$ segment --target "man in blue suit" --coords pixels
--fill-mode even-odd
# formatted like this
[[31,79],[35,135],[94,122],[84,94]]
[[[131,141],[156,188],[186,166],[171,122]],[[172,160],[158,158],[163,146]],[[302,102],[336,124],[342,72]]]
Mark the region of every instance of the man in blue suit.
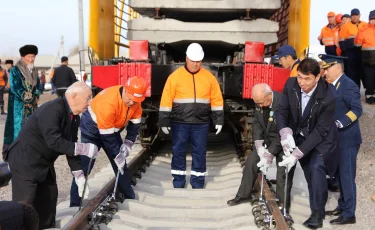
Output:
[[356,203],[356,186],[355,182],[356,168],[356,160],[359,149],[362,142],[360,129],[358,119],[362,114],[362,107],[360,99],[360,90],[357,84],[344,74],[344,68],[343,64],[345,57],[332,56],[323,54],[318,56],[323,60],[322,67],[325,71],[326,79],[336,91],[337,97],[336,101],[335,122],[338,128],[338,141],[337,149],[340,157],[338,175],[340,187],[340,196],[338,202],[338,206],[335,210],[326,212],[327,215],[339,216],[338,218],[330,221],[331,224],[354,224],[356,221],[355,215]]

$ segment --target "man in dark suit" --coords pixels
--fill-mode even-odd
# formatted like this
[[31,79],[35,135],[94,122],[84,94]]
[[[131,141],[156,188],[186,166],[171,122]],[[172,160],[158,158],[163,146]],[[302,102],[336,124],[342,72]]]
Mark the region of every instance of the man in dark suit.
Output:
[[77,139],[78,129],[80,121],[79,114],[86,110],[89,105],[92,96],[91,89],[84,82],[78,82],[69,87],[64,98],[58,98],[42,105],[28,118],[15,141],[11,145],[5,154],[5,160],[9,162],[9,166],[12,173],[12,201],[21,202],[33,206],[37,212],[40,219],[39,224],[39,229],[53,228],[55,224],[55,219],[57,199],[57,193],[56,176],[54,167],[54,163],[59,155],[66,155],[68,163],[72,172],[79,184],[81,197],[84,189],[85,180],[80,161],[80,155],[84,155],[94,159],[98,153],[97,146],[87,143],[76,143]]
[[[309,228],[318,228],[322,227],[325,214],[325,206],[328,196],[328,191],[326,177],[326,162],[338,162],[335,155],[337,128],[334,119],[336,100],[335,92],[320,76],[320,67],[317,61],[306,57],[299,65],[297,70],[298,74],[297,78],[292,78],[287,81],[280,100],[279,107],[276,113],[277,128],[281,137],[281,142],[286,156],[279,166],[285,166],[289,169],[295,166],[296,162],[299,160],[305,175],[306,180],[308,184],[311,216],[302,224]],[[294,143],[297,147],[293,149]]]
[[65,92],[70,85],[77,81],[77,79],[72,68],[68,67],[68,58],[64,55],[61,59],[61,66],[56,68],[54,71],[53,77],[51,81],[56,88],[57,95],[62,98],[65,94]]
[[345,57],[332,56],[323,54],[319,56],[323,61],[322,68],[324,68],[327,79],[335,90],[337,95],[336,106],[336,110],[334,118],[336,124],[338,128],[338,146],[336,150],[339,152],[339,165],[338,176],[340,187],[340,196],[338,202],[338,206],[335,210],[326,212],[327,215],[339,216],[338,218],[330,221],[331,224],[352,224],[356,222],[355,214],[356,204],[356,186],[355,182],[356,168],[356,160],[359,149],[362,142],[361,134],[358,119],[362,114],[362,107],[360,97],[360,90],[357,84],[344,74],[344,67],[343,65]]
[[[235,198],[226,203],[231,206],[249,201],[252,189],[256,181],[259,169],[265,174],[268,168],[272,163],[274,157],[276,156],[277,163],[282,162],[283,153],[278,132],[274,118],[274,114],[277,110],[279,101],[281,94],[277,92],[273,92],[267,84],[256,84],[252,90],[252,97],[257,106],[254,116],[253,129],[253,140],[255,140],[255,148],[252,153],[248,156],[244,170],[242,180],[237,194]],[[276,195],[280,202],[280,203],[284,203],[285,168],[286,167],[278,167],[277,168],[277,184]],[[288,175],[288,186],[286,207],[289,212],[290,205],[290,192],[292,185],[293,176],[295,167],[294,167]]]

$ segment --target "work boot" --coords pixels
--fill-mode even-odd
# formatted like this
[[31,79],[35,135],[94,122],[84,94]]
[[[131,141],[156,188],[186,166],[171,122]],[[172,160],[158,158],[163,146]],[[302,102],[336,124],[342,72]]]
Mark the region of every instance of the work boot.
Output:
[[251,199],[249,198],[243,198],[237,195],[236,196],[234,199],[228,201],[227,204],[230,206],[232,206],[247,202],[250,202]]
[[323,224],[323,219],[324,219],[323,215],[321,211],[313,211],[311,215],[303,224],[306,227],[310,229],[313,229],[322,228]]

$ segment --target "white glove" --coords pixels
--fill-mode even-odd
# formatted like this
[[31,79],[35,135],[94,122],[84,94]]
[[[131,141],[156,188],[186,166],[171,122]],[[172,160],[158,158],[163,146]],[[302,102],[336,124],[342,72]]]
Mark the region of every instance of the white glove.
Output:
[[[86,182],[84,174],[82,170],[78,170],[80,171],[73,171],[72,173],[75,178],[75,181],[78,187],[78,193],[81,198],[84,190],[85,180]],[[87,182],[85,192],[84,199],[86,199],[88,198],[89,190],[89,186]]]
[[293,137],[293,133],[291,129],[287,127],[280,130],[281,141],[281,145],[282,145],[284,153],[286,156],[290,156],[290,153],[293,152],[293,149],[296,148],[295,142]]
[[75,156],[80,155],[86,156],[90,158],[94,159],[98,156],[99,152],[99,150],[97,146],[93,144],[89,143],[75,143],[75,150],[74,154]]
[[114,160],[117,166],[119,171],[120,171],[121,175],[125,174],[124,173],[124,168],[123,170],[125,163],[125,158],[126,158],[124,154],[120,151],[120,153],[116,156]]
[[163,132],[163,133],[168,134],[169,134],[170,127],[161,127],[161,128]]
[[268,161],[264,158],[260,158],[262,159],[257,163],[257,167],[259,167],[261,172],[264,174],[267,174],[267,171],[270,166],[267,162]]
[[264,140],[255,140],[255,142],[254,142],[258,156],[261,158],[263,158],[265,150],[265,147],[263,146]]
[[279,163],[279,166],[282,167],[287,167],[288,171],[289,172],[292,167],[296,164],[298,159],[293,155],[291,155],[287,157],[285,156],[283,156],[283,161]]
[[222,125],[215,125],[215,129],[217,130],[216,135],[220,133],[222,129]]

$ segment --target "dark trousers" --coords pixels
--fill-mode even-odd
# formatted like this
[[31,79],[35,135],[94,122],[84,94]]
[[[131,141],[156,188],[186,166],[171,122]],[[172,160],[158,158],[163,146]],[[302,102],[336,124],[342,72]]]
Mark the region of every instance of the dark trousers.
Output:
[[[118,184],[118,188],[120,192],[124,194],[126,199],[135,199],[135,194],[133,189],[131,186],[131,176],[126,164],[125,163],[124,170],[124,175],[119,174]],[[116,176],[117,174],[118,168],[112,157],[109,155],[103,145],[102,141],[98,138],[93,138],[86,135],[85,136],[82,132],[81,137],[81,143],[92,143],[96,145],[100,148],[103,148],[110,162],[114,172]],[[73,177],[70,194],[71,199],[70,203],[70,207],[79,206],[81,198],[78,194],[78,187]],[[85,175],[89,175],[95,163],[95,159],[93,159],[89,170],[89,164],[90,158],[85,156],[81,156],[81,163]],[[88,184],[91,183],[89,179]]]
[[173,186],[176,188],[184,188],[186,181],[186,157],[188,145],[190,142],[192,151],[192,162],[190,182],[192,188],[203,188],[205,183],[206,163],[206,150],[208,135],[209,128],[209,124],[191,124],[179,123],[173,122],[171,127],[172,129],[172,158],[171,171],[173,178]]
[[334,45],[332,46],[325,46],[325,53],[328,55],[332,55],[337,56],[336,50],[336,46]]
[[[349,49],[346,53],[348,58],[346,63],[347,63],[346,73],[348,77],[354,81],[358,86],[360,89],[361,87],[360,81],[361,79],[363,74],[361,58],[361,53],[359,49],[353,48],[354,49]],[[366,84],[363,82],[364,87],[366,88],[367,82]]]
[[0,86],[0,106],[4,106],[4,96],[5,86]]
[[323,215],[325,212],[325,207],[328,197],[328,187],[326,177],[327,172],[323,156],[317,151],[313,150],[310,154],[304,157],[299,160],[303,170],[308,185],[310,206],[311,211],[321,211]]
[[60,97],[64,97],[65,95],[65,93],[67,89],[61,89],[57,88],[56,91],[56,92],[59,98]]
[[356,173],[356,160],[357,156],[360,146],[359,145],[349,148],[340,148],[339,174],[338,179],[339,177],[340,191],[340,196],[338,202],[338,206],[342,211],[341,216],[348,218],[355,217],[356,203],[356,185],[355,181]]
[[[251,194],[251,191],[257,179],[259,169],[256,164],[260,161],[260,158],[254,149],[248,157],[243,171],[243,175],[239,189],[236,195],[245,198],[249,198]],[[284,204],[284,193],[286,176],[285,171],[285,167],[281,167],[277,164],[283,160],[282,158],[284,154],[281,151],[276,157],[277,172],[277,176],[276,181],[277,181],[276,190],[276,197],[279,201],[280,205]],[[295,166],[289,171],[288,175],[287,196],[286,208],[289,212],[291,202],[290,197],[290,193],[293,183],[293,178],[296,166]]]
[[366,89],[365,93],[366,97],[368,95],[375,96],[375,66],[364,65],[363,67],[364,75],[364,80],[366,83]]
[[12,172],[12,200],[16,202],[22,202],[29,205],[33,207],[37,213],[39,217],[39,229],[54,228],[55,226],[56,206],[57,204],[58,190],[56,182],[56,178],[54,178],[50,171],[46,178],[43,182],[38,182],[34,180],[26,179],[23,174],[22,176],[16,168],[11,166],[18,163],[12,161],[12,154],[10,154],[9,159],[10,168]]

